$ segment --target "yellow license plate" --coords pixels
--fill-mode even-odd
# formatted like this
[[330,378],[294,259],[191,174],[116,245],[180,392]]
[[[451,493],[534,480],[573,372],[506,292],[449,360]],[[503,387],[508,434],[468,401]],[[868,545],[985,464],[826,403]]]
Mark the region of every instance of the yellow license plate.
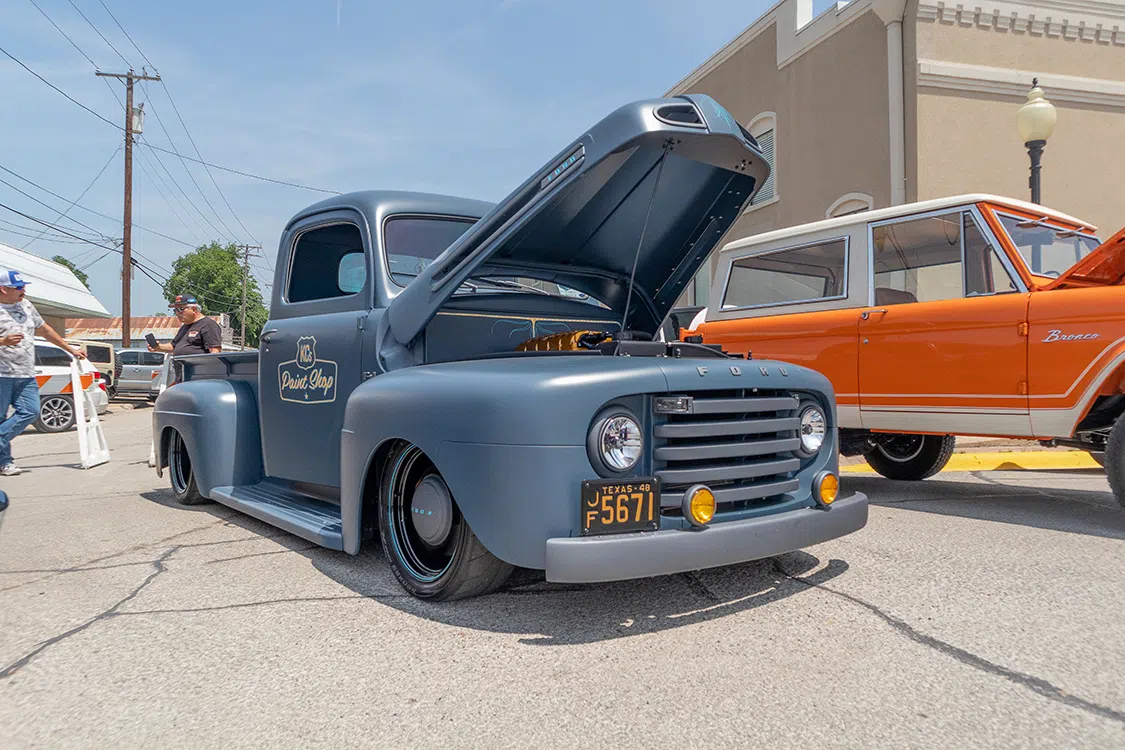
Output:
[[658,530],[660,521],[660,491],[659,479],[654,477],[640,477],[624,482],[616,480],[586,480],[582,482],[581,513],[581,536],[600,534]]

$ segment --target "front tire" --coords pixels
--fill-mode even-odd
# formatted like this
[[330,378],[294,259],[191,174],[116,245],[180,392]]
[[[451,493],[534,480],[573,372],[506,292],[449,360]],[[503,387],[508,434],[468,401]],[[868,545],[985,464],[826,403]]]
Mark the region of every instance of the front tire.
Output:
[[384,553],[399,584],[415,598],[434,601],[448,601],[482,595],[494,591],[508,579],[514,567],[492,555],[477,538],[462,515],[448,487],[432,462],[416,445],[405,444],[394,450],[386,462],[378,501],[379,533]]
[[38,431],[48,433],[58,433],[67,431],[75,425],[76,417],[74,403],[70,396],[55,395],[41,397],[39,415],[34,425]]
[[1125,507],[1125,416],[1118,418],[1108,438],[1104,455],[1104,464],[1111,489],[1119,504]]
[[206,498],[199,493],[195,478],[190,456],[185,443],[179,432],[173,431],[170,437],[168,452],[168,465],[172,492],[178,502],[182,505],[195,505],[207,502]]
[[919,481],[930,477],[941,471],[949,461],[955,448],[955,437],[950,435],[941,436],[904,434],[883,436],[872,450],[865,454],[865,459],[880,475],[891,479],[909,481]]

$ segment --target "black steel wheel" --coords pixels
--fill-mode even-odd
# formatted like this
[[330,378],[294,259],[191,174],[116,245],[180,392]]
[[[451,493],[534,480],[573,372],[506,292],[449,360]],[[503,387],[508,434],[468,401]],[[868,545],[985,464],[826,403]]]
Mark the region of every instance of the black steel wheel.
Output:
[[70,396],[59,395],[41,396],[39,415],[34,425],[39,432],[54,433],[64,432],[70,429],[75,425],[76,417],[74,402]]
[[949,462],[955,447],[955,436],[950,436],[902,434],[881,436],[873,449],[865,454],[865,459],[879,474],[891,479],[911,481],[917,481],[936,475]]
[[1125,417],[1119,417],[1109,434],[1104,455],[1104,464],[1111,489],[1119,504],[1125,507]]
[[451,492],[432,461],[416,446],[404,443],[391,453],[384,468],[378,504],[380,538],[384,552],[399,583],[408,592],[417,598],[438,601],[460,599],[486,594],[498,588],[511,574],[513,567],[492,555],[479,541],[462,515]]
[[204,503],[206,499],[199,493],[195,478],[190,456],[182,437],[178,431],[173,431],[170,436],[168,452],[168,467],[172,491],[178,502],[184,505],[192,505]]

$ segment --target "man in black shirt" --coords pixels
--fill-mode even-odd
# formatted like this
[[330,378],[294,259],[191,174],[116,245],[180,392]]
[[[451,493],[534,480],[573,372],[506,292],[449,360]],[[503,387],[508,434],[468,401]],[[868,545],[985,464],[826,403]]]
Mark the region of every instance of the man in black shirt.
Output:
[[[170,352],[175,356],[222,352],[222,335],[220,327],[214,320],[203,315],[200,305],[195,297],[190,295],[178,295],[169,307],[173,309],[177,318],[182,324],[171,342],[148,347],[150,351]],[[178,365],[175,369],[175,381],[180,382],[182,371]]]

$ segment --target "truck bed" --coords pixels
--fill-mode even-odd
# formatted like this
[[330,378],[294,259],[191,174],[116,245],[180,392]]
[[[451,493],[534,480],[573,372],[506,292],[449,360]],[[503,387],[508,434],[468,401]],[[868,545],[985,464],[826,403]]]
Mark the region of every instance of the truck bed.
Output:
[[176,357],[175,361],[183,365],[183,381],[210,379],[234,379],[250,381],[256,384],[258,379],[259,352],[255,349],[251,350],[224,352]]

